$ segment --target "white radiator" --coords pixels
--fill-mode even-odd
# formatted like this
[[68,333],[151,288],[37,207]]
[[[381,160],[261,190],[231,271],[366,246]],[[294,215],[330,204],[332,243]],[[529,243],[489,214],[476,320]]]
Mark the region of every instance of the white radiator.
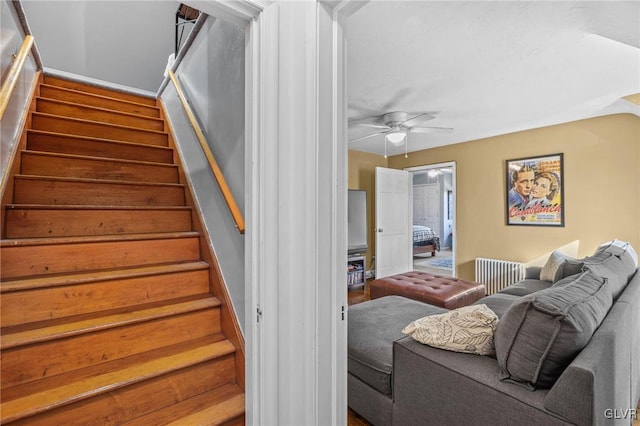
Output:
[[524,279],[525,273],[525,266],[523,263],[487,258],[475,258],[475,281],[480,283],[485,284],[486,294],[489,295],[497,292],[512,284]]

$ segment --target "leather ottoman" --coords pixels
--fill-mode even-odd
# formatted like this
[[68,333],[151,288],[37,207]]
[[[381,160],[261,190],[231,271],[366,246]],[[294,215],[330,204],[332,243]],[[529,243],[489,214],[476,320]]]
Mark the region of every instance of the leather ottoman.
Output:
[[449,309],[453,309],[469,305],[485,296],[485,288],[483,284],[451,277],[436,275],[419,271],[414,271],[405,273],[374,280],[370,285],[370,295],[371,299],[392,295],[401,296]]

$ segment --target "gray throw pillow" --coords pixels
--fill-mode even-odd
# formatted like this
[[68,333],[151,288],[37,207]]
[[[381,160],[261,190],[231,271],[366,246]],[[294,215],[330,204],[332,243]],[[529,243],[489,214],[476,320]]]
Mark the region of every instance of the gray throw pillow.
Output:
[[547,282],[555,283],[568,276],[577,274],[582,272],[582,265],[579,261],[556,250],[554,250],[543,267],[540,272],[540,280],[549,281]]
[[541,270],[540,275],[540,280],[551,282],[557,281],[556,277],[557,273],[567,256],[556,250],[554,250],[549,257],[547,261]]
[[587,270],[572,281],[522,297],[510,306],[498,323],[494,337],[496,354],[500,370],[500,379],[523,384],[531,389],[540,388],[550,388],[578,353],[584,348],[612,305],[612,298],[605,279],[599,277]]

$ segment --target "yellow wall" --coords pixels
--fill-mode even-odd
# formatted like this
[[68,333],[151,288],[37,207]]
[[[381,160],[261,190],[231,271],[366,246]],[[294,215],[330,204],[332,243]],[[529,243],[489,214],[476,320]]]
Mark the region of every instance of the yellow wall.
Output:
[[367,194],[368,215],[367,219],[368,229],[368,248],[366,266],[367,271],[372,265],[371,261],[372,256],[375,252],[375,235],[374,231],[375,223],[375,167],[387,167],[387,160],[382,156],[358,151],[350,150],[348,154],[348,188],[366,190]]
[[[628,241],[640,252],[640,118],[629,113],[591,119],[410,153],[408,160],[402,155],[388,158],[388,167],[401,169],[406,167],[455,161],[457,166],[456,248],[458,276],[464,279],[474,279],[474,259],[479,256],[519,261],[528,261],[574,240],[580,240],[579,257],[590,255],[600,243],[615,238]],[[564,152],[564,171],[565,227],[506,226],[505,221],[506,181],[504,160],[537,156]],[[366,181],[367,189],[373,188],[372,173],[363,169],[370,163],[372,168],[375,159],[352,161],[350,152],[349,167],[349,187]],[[352,173],[357,173],[361,180],[352,181]],[[384,158],[375,156],[382,159],[375,165],[384,165]]]

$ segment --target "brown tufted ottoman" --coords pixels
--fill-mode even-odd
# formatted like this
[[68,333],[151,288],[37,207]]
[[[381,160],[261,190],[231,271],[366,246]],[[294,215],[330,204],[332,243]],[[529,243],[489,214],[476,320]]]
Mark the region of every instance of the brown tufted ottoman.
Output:
[[483,284],[464,280],[417,271],[405,273],[374,280],[370,285],[370,295],[371,299],[392,295],[398,295],[449,309],[453,309],[469,305],[485,296],[485,288]]

